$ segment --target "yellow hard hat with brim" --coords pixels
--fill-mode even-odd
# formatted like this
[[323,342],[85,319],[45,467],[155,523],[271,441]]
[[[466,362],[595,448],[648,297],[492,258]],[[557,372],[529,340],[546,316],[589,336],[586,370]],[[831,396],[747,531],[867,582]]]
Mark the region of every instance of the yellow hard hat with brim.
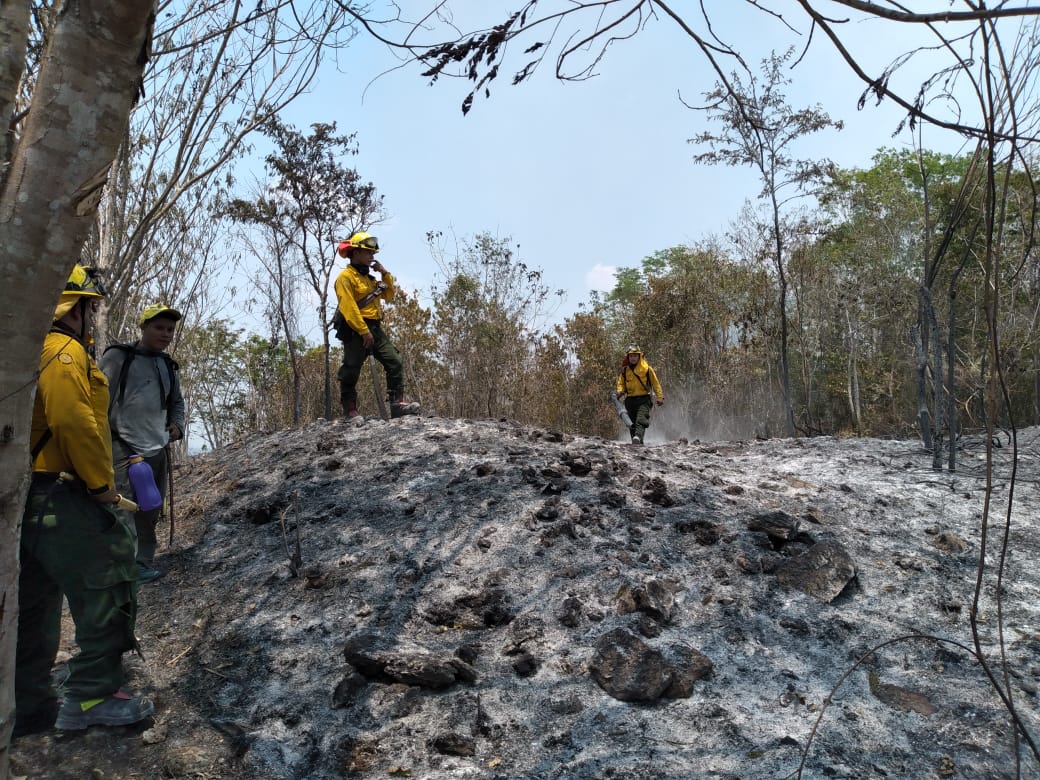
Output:
[[82,298],[103,298],[106,294],[99,275],[94,268],[76,264],[67,280],[65,287],[54,311],[53,320],[57,321],[70,311]]
[[357,232],[348,239],[341,242],[338,246],[338,251],[341,256],[350,257],[355,249],[361,249],[370,251],[374,253],[379,253],[379,248],[378,239],[367,232]]
[[100,276],[94,268],[76,263],[66,283],[63,295],[69,295],[99,297],[104,297],[106,292],[101,282]]

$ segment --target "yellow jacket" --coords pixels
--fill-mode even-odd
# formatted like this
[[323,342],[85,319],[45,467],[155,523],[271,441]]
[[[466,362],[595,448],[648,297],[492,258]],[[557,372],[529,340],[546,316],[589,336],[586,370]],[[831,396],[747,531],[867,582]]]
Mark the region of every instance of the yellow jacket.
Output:
[[40,372],[33,410],[29,447],[36,446],[46,430],[50,429],[51,436],[34,461],[34,472],[72,472],[82,480],[91,494],[100,494],[114,487],[112,448],[108,417],[109,395],[107,379],[78,339],[61,331],[50,331],[45,340],[40,363]]
[[373,276],[364,274],[352,265],[348,265],[338,276],[335,283],[338,309],[350,327],[361,336],[369,333],[369,329],[363,320],[368,319],[381,320],[381,300],[393,301],[396,289],[392,275],[386,272],[382,273],[382,281],[386,286],[386,291],[359,310],[358,302],[375,289],[378,282]]
[[664,397],[663,392],[655,371],[646,361],[641,354],[639,361],[635,366],[628,365],[627,359],[616,382],[616,391],[619,395],[623,393],[631,397],[650,395],[651,388],[657,399],[663,401]]

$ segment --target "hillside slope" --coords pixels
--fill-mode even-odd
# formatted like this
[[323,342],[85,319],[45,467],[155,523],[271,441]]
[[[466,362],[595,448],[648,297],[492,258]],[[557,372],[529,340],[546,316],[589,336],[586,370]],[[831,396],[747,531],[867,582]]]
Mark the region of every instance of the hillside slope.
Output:
[[[14,769],[30,777],[335,778],[781,778],[804,768],[802,777],[1001,778],[1040,776],[1029,746],[1020,742],[1018,776],[1010,715],[968,650],[985,486],[982,443],[965,441],[957,474],[932,472],[929,457],[912,442],[824,438],[721,443],[678,442],[645,448],[495,422],[419,417],[356,426],[340,421],[250,437],[177,468],[175,541],[161,560],[168,576],[142,589],[139,627],[146,659],[133,661],[134,680],[158,702],[152,728],[29,737],[14,744]],[[1037,567],[1037,430],[1024,432],[1002,606],[1012,704],[1032,735],[1040,734],[1040,574]],[[993,566],[989,566],[980,604],[981,647],[995,675],[1000,673]],[[1003,523],[1009,451],[1002,446],[997,455],[992,523]]]

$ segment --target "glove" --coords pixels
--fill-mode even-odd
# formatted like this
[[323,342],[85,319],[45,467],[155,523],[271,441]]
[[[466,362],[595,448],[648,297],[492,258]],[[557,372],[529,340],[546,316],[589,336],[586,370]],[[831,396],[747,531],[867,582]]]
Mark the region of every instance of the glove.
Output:
[[663,399],[659,398],[657,399],[656,400],[656,405],[659,406],[663,405],[664,401]]

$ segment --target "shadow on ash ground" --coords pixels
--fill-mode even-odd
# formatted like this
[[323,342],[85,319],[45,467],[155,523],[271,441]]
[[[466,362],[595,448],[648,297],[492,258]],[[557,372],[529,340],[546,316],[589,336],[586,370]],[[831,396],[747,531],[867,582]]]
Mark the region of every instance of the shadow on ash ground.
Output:
[[[160,561],[168,576],[142,589],[139,633],[146,658],[129,660],[134,684],[154,697],[158,712],[151,727],[40,735],[13,744],[13,774],[35,778],[781,778],[795,775],[804,757],[803,777],[974,778],[1037,777],[1040,768],[1026,740],[1015,741],[1012,719],[972,654],[969,621],[980,549],[985,480],[983,444],[965,441],[957,474],[930,471],[931,458],[911,442],[823,438],[720,443],[680,442],[642,448],[497,422],[410,418],[355,427],[341,421],[251,437],[177,468],[177,537]],[[1010,699],[1030,736],[1039,733],[1040,581],[1036,520],[1038,431],[1019,434],[1021,453],[1001,607]],[[980,643],[985,659],[1001,680],[994,568],[1000,536],[990,536],[979,611]],[[847,556],[853,569],[828,585],[783,575],[823,543]],[[695,651],[711,659],[712,670],[680,692],[660,693],[661,658]],[[1009,447],[996,449],[992,521],[999,531],[1006,511]],[[619,635],[647,652],[609,669],[602,658]],[[620,681],[646,701],[623,701],[606,691]]]

